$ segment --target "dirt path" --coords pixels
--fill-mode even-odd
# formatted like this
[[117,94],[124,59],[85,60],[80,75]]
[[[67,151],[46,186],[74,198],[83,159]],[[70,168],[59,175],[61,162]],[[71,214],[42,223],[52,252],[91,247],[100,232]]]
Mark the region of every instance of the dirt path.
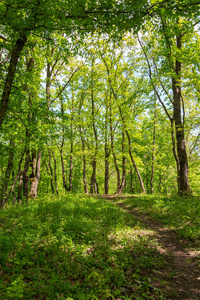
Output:
[[186,243],[181,242],[176,233],[169,228],[163,227],[160,223],[155,221],[147,214],[140,212],[136,209],[132,209],[128,207],[122,202],[119,200],[124,198],[123,197],[107,195],[103,195],[99,197],[110,200],[114,202],[125,210],[131,214],[147,227],[155,232],[155,236],[158,242],[158,248],[159,252],[165,256],[165,262],[164,269],[159,272],[158,282],[155,283],[155,285],[160,286],[161,282],[167,282],[163,287],[162,283],[162,289],[164,288],[168,297],[165,299],[200,300],[200,268],[197,257],[200,255],[200,251],[195,251],[188,247]]

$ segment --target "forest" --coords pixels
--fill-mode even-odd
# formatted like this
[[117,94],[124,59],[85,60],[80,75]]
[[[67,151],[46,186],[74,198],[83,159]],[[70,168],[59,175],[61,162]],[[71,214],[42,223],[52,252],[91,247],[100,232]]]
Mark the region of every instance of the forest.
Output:
[[[0,234],[0,252],[2,256],[0,264],[3,268],[0,286],[0,298],[5,299],[134,299],[195,299],[199,298],[188,298],[178,292],[165,291],[161,283],[158,288],[153,284],[150,269],[163,267],[162,255],[156,251],[155,243],[146,238],[147,233],[138,241],[129,237],[145,230],[142,225],[154,226],[140,220],[138,215],[131,216],[128,207],[150,214],[154,221],[167,226],[178,232],[180,239],[186,239],[199,252],[200,173],[200,2],[196,0],[150,0],[146,1],[114,0],[33,0],[0,0],[0,226],[3,230]],[[42,277],[31,289],[29,284],[39,271]],[[135,263],[130,256],[130,246],[135,248]],[[64,262],[65,258],[71,262],[74,274]],[[95,267],[91,267],[94,263],[92,256],[95,251],[98,258]],[[63,274],[68,274],[70,281],[63,281]],[[104,264],[104,257],[107,262],[104,272],[100,270]],[[51,274],[49,267],[52,263],[56,264]],[[26,278],[23,268],[29,270]],[[78,269],[83,275],[79,279]],[[114,226],[120,230],[114,233]],[[14,269],[12,277],[9,268]],[[42,283],[49,275],[49,281]],[[135,278],[131,275],[131,265]],[[39,285],[42,291],[37,291]]]
[[[74,11],[75,17],[66,18],[66,23],[57,24],[58,29],[51,28],[56,22],[56,14],[63,8],[57,4],[48,11],[48,4],[23,2],[7,4],[2,1],[1,6],[1,80],[1,123],[1,207],[9,201],[20,202],[36,197],[38,193],[59,193],[59,191],[109,194],[116,193],[158,193],[199,194],[199,135],[199,37],[199,14],[196,6],[183,7],[178,10],[168,1],[154,9],[144,18],[142,13],[145,8],[138,5],[138,26],[125,19],[113,20],[113,24],[109,24],[108,18],[113,13],[106,4],[97,3],[96,12],[76,24],[76,19],[84,12]],[[92,23],[91,18],[99,18],[98,9],[108,11],[108,17],[96,24]],[[86,2],[83,10],[91,10]],[[124,29],[116,26],[124,21]],[[116,7],[116,14],[122,7]],[[65,27],[71,27],[67,32]]]

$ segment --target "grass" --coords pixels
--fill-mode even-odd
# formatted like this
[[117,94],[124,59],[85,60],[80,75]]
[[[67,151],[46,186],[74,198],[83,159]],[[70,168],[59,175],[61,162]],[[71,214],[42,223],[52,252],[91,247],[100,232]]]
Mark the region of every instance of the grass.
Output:
[[[164,258],[156,248],[156,242],[152,232],[148,230],[133,217],[110,201],[81,195],[67,195],[57,197],[41,198],[30,202],[26,205],[9,206],[0,212],[0,299],[48,299],[53,300],[58,299],[62,300],[119,299],[166,299],[162,284],[157,287],[156,283],[157,279],[155,274],[159,274],[159,270],[163,268]],[[128,206],[150,213],[155,218],[175,228],[181,235],[195,239],[199,239],[199,212],[200,205],[197,198],[186,199],[143,196],[131,198],[124,198],[124,203]]]
[[[159,269],[162,265],[162,258],[154,246],[154,242],[148,233],[140,235],[145,229],[131,216],[113,204],[107,201],[84,196],[65,196],[58,198],[42,199],[31,201],[25,206],[10,206],[0,212],[0,252],[1,256],[0,265],[0,299],[77,299],[81,300],[88,299],[158,299],[163,293],[152,286],[153,278],[152,269]],[[151,297],[153,290],[154,298]]]
[[153,219],[158,221],[163,224],[167,227],[174,229],[181,238],[189,240],[194,243],[198,246],[200,246],[200,197],[189,197],[171,196],[169,197],[157,195],[153,196],[149,195],[139,195],[137,196],[129,197],[122,199],[117,199],[113,201],[117,202],[120,201],[130,209],[136,209],[141,212],[148,213]]

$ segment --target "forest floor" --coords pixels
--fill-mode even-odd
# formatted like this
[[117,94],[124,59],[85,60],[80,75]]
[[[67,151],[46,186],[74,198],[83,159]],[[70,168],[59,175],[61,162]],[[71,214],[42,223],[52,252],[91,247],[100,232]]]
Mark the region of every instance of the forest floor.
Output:
[[175,195],[170,196],[160,195],[88,195],[67,193],[53,196],[49,194],[39,197],[21,205],[15,205],[9,204],[4,210],[0,210],[0,300],[15,300],[19,299],[28,300],[128,300],[179,300],[200,300],[200,201],[199,196],[180,197]]
[[140,210],[136,207],[132,207],[131,202],[134,202],[134,197],[128,197],[131,200],[127,202],[127,198],[126,196],[110,195],[101,195],[99,198],[107,199],[115,203],[141,222],[148,229],[153,231],[158,243],[157,245],[157,249],[165,258],[162,270],[155,270],[155,278],[157,278],[153,285],[164,290],[168,299],[173,299],[196,300],[200,299],[200,265],[199,258],[200,252],[198,247],[198,243],[187,238],[183,239],[178,235],[175,229],[171,229],[170,226],[165,226],[159,221],[152,218],[151,214]]

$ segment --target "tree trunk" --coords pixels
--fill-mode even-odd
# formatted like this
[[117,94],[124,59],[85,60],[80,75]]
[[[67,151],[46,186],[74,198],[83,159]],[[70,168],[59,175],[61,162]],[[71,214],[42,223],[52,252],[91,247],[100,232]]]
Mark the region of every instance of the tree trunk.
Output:
[[[63,186],[65,190],[65,191],[69,191],[68,190],[65,174],[65,166],[63,156],[63,150],[65,138],[65,134],[64,123],[62,125],[62,140],[60,152],[61,158],[62,174],[63,182]],[[64,112],[63,101],[62,96],[61,94],[60,99],[61,109],[62,117],[64,117]]]
[[131,193],[133,194],[134,193],[133,180],[133,173],[131,168],[130,172],[131,184]]
[[[26,91],[28,95],[29,112],[28,117],[28,127],[26,127],[26,144],[25,151],[26,155],[25,162],[23,177],[23,193],[26,199],[26,202],[28,202],[29,192],[29,177],[28,173],[29,167],[30,165],[32,169],[32,173],[31,176],[34,177],[35,170],[36,156],[36,150],[34,149],[32,153],[32,157],[31,159],[30,152],[30,147],[29,140],[31,136],[32,132],[32,125],[35,121],[35,116],[32,110],[33,104],[32,100],[34,99],[35,94],[31,88],[30,89],[27,83],[26,83],[24,87],[24,91]],[[34,58],[32,57],[28,57],[27,55],[26,60],[26,65],[27,73],[29,73],[33,70],[34,64]]]
[[70,143],[70,162],[69,179],[69,191],[72,191],[72,183],[73,167],[73,145],[74,147],[73,140],[73,123],[74,115],[73,117],[74,111],[74,101],[73,88],[72,90],[72,107],[71,114],[70,131],[70,140],[71,138]]
[[87,183],[86,174],[86,165],[85,148],[85,140],[83,136],[81,121],[81,111],[84,99],[83,95],[82,95],[79,105],[79,109],[78,113],[79,117],[79,129],[81,140],[82,147],[82,151],[83,155],[82,154],[83,162],[83,176],[84,190],[87,195],[88,193]]
[[140,182],[140,186],[142,190],[142,193],[146,194],[144,193],[146,192],[145,189],[144,184],[141,176],[139,170],[138,170],[135,162],[132,155],[131,148],[131,143],[130,136],[127,130],[126,129],[126,134],[128,139],[129,149],[129,154],[135,170],[137,175]]
[[99,186],[97,180],[95,182],[95,194],[99,194]]
[[[142,193],[146,194],[144,193],[146,192],[145,189],[144,184],[142,178],[138,169],[137,168],[136,164],[132,155],[131,148],[131,141],[130,136],[127,130],[125,130],[128,140],[129,150],[129,154],[135,170],[137,175],[140,182],[141,190],[142,188]],[[118,106],[122,120],[123,124],[123,126],[125,126],[125,122],[124,117],[122,113],[122,111],[120,107],[121,106]]]
[[[63,156],[63,150],[65,138],[65,134],[64,123],[62,125],[62,140],[60,152],[61,156],[62,175],[63,181],[63,186],[65,189],[65,191],[71,191],[72,189],[72,180],[73,162],[73,112],[74,108],[73,107],[73,98],[72,101],[72,112],[70,128],[71,136],[71,140],[70,159],[70,163],[69,180],[69,187],[67,186],[67,182],[65,174],[65,166]],[[61,109],[62,117],[64,117],[64,109],[63,105],[62,94],[60,97]]]
[[180,180],[179,182],[180,174],[180,164],[179,159],[177,154],[176,145],[175,131],[174,129],[175,125],[174,127],[174,121],[175,120],[171,119],[171,134],[172,144],[172,148],[174,156],[176,162],[177,172],[177,176],[178,192],[180,189]]
[[85,154],[83,154],[83,175],[84,189],[85,193],[88,194],[87,182],[86,177],[86,161]]
[[49,158],[48,167],[50,171],[49,176],[50,174],[50,179],[52,194],[56,193],[55,192],[54,190],[53,177],[53,170],[51,164],[51,157],[50,152],[48,149],[49,154]]
[[9,100],[11,90],[15,74],[16,70],[17,63],[20,55],[26,43],[27,39],[27,37],[23,34],[16,42],[13,49],[11,53],[10,63],[8,69],[8,71],[4,87],[1,101],[0,106],[0,129],[1,127],[3,122],[7,111]]
[[92,161],[92,167],[93,169],[91,179],[90,193],[93,194],[94,191],[96,195],[98,192],[98,186],[96,182],[96,167],[97,161],[98,143],[98,139],[96,127],[95,122],[95,112],[94,95],[94,91],[93,74],[93,70],[94,58],[92,61],[92,65],[91,82],[91,94],[92,112],[92,125],[94,134],[95,142],[95,149]]
[[86,158],[84,153],[85,151],[85,144],[84,139],[81,135],[82,146],[83,156],[83,176],[84,190],[87,195],[88,193],[87,183],[86,174]]
[[162,185],[162,173],[159,173],[159,179],[158,192],[161,193]]
[[[15,205],[16,201],[16,194],[14,190],[12,191],[13,205]],[[12,181],[16,180],[15,179],[15,173],[13,169],[12,174]]]
[[92,195],[94,191],[96,195],[97,192],[96,185],[96,161],[97,160],[93,159],[92,164],[92,169],[93,169],[90,182],[90,192]]
[[29,198],[36,198],[37,196],[37,191],[38,183],[40,178],[40,174],[41,158],[41,152],[39,149],[37,155],[37,160],[34,168],[35,172],[33,175],[35,176],[31,178],[31,185],[30,189]]
[[114,149],[114,135],[113,128],[112,117],[112,113],[111,102],[110,105],[110,127],[111,143],[111,148],[113,156],[114,164],[117,174],[117,192],[116,192],[118,195],[120,188],[120,181],[121,183],[120,176],[120,171],[118,166],[116,157]]
[[[178,194],[181,195],[187,195],[191,193],[189,184],[188,175],[188,164],[186,146],[184,135],[184,104],[182,99],[181,90],[181,63],[178,58],[175,59],[175,63],[172,69],[172,80],[173,102],[173,117],[172,119],[158,92],[156,89],[155,85],[152,80],[152,75],[150,63],[144,48],[138,36],[139,42],[146,58],[149,70],[149,75],[155,92],[158,97],[159,101],[163,107],[171,123],[171,132],[173,147],[173,151],[177,166],[177,172]],[[182,35],[180,32],[176,37],[176,45],[179,53],[181,52],[182,44]],[[183,120],[182,122],[181,118],[181,102],[182,100]],[[175,122],[176,142],[174,137],[174,130],[173,125]],[[170,64],[173,57],[170,55]],[[169,40],[167,40],[167,44],[169,44]],[[175,144],[176,143],[176,150],[175,148]],[[177,19],[177,24],[179,21]],[[175,153],[177,149],[177,154]],[[166,39],[168,38],[165,36]]]
[[69,179],[69,191],[72,191],[72,178],[73,164],[73,141],[71,141],[71,145],[70,156],[70,164]]
[[156,111],[156,99],[154,99],[154,121],[153,136],[153,140],[152,155],[151,169],[151,173],[150,188],[150,193],[153,194],[153,185],[154,173],[154,169],[155,153],[155,149],[156,133],[156,114],[157,116]]
[[[104,190],[105,194],[109,194],[109,159],[108,161],[109,155],[108,157],[105,151],[105,177],[104,186]],[[104,150],[107,151],[107,149]]]
[[114,146],[112,142],[111,140],[111,143],[112,151],[114,163],[117,174],[117,193],[119,193],[120,189],[120,185],[121,181],[120,176],[120,172],[117,162],[116,156],[114,150]]
[[7,166],[1,189],[0,198],[0,207],[3,207],[5,203],[6,193],[8,188],[9,182],[10,177],[13,169],[14,157],[14,151],[15,143],[11,140],[10,139],[9,152],[8,162]]
[[17,197],[19,205],[22,201],[22,187],[23,177],[23,173],[21,173],[19,177],[18,192],[18,197]]
[[46,92],[47,108],[49,112],[50,106],[50,100],[51,96],[50,95],[51,79],[51,67],[50,63],[47,63],[47,67],[46,78]]
[[11,187],[10,191],[5,199],[3,203],[3,208],[4,206],[7,202],[8,202],[9,198],[13,191],[17,181],[19,177],[20,175],[21,177],[21,173],[22,175],[24,171],[23,170],[19,172],[16,177]]
[[62,173],[63,182],[63,186],[66,192],[68,189],[65,177],[65,168],[63,156],[63,149],[62,147],[60,151],[61,159]]
[[24,195],[26,199],[26,203],[28,200],[28,196],[29,180],[28,172],[30,160],[30,155],[29,144],[27,149],[27,145],[26,148],[26,152],[25,150],[26,155],[24,168],[23,179],[23,195]]
[[[173,118],[175,123],[176,139],[176,145],[178,158],[180,166],[180,173],[178,177],[178,191],[179,195],[186,195],[191,193],[189,184],[188,175],[188,164],[186,146],[184,134],[184,107],[182,107],[183,113],[183,121],[181,118],[181,96],[182,98],[181,91],[181,62],[177,59],[176,58],[175,66],[175,70],[176,76],[172,77],[173,103]],[[182,36],[180,33],[177,37],[176,35],[176,41],[177,47],[180,51],[181,49],[182,40]]]
[[108,106],[106,106],[106,110],[105,123],[105,171],[104,188],[104,192],[105,194],[109,194],[109,160],[110,152],[108,144]]
[[20,205],[22,198],[22,188],[23,176],[23,172],[21,172],[21,166],[25,152],[26,149],[25,149],[22,154],[19,164],[18,168],[19,180],[18,188],[17,197],[18,202]]
[[57,168],[56,159],[53,152],[52,152],[54,163],[54,181],[55,183],[56,193],[58,196],[58,192],[57,179]]
[[123,127],[122,134],[122,179],[119,191],[119,194],[123,193],[124,187],[125,187],[126,173],[126,157],[124,152],[125,148],[124,141],[125,143],[125,138],[124,129]]
[[84,190],[87,195],[88,193],[87,183],[86,176],[86,164],[85,149],[85,141],[83,137],[82,132],[81,126],[79,126],[79,130],[81,137],[82,148],[83,156],[83,176]]
[[7,168],[5,172],[5,175],[2,186],[1,199],[3,199],[6,192],[7,191],[10,177],[13,167],[14,159],[14,151],[15,143],[11,140],[10,139],[9,154]]

